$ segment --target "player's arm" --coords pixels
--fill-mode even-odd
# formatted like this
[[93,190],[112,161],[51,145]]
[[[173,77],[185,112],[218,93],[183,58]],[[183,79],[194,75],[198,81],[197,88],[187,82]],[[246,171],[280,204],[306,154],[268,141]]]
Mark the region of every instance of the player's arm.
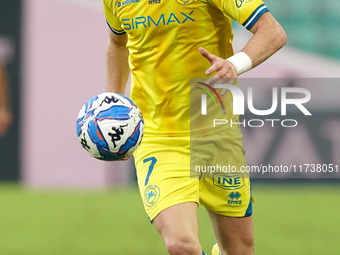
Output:
[[106,63],[107,85],[107,92],[113,92],[117,93],[124,94],[126,85],[130,72],[128,64],[128,57],[129,55],[127,47],[126,49],[127,39],[127,33],[119,35],[113,33],[109,28],[109,36],[107,45],[106,56]]
[[286,35],[283,29],[280,25],[269,12],[265,12],[259,19],[250,30],[254,35],[241,51],[245,53],[251,58],[253,68],[262,63],[276,52],[286,44]]
[[4,135],[6,132],[11,122],[12,118],[11,110],[10,108],[9,97],[7,87],[7,81],[6,76],[5,69],[2,63],[0,61],[0,135]]
[[[265,12],[258,20],[250,30],[254,35],[244,47],[240,54],[235,55],[227,60],[223,59],[208,52],[204,48],[199,48],[200,54],[210,61],[211,67],[205,71],[205,75],[210,75],[215,72],[217,73],[207,83],[213,83],[218,78],[235,78],[246,70],[248,70],[262,63],[286,44],[286,35],[283,29],[280,25],[269,12]],[[241,70],[243,66],[243,71]]]
[[[109,35],[106,52],[106,62],[107,84],[107,91],[117,93],[124,95],[125,89],[129,76],[130,71],[128,63],[128,59],[129,53],[126,47],[127,41],[127,35],[126,33],[119,35],[113,33],[109,28]],[[126,160],[130,158],[130,155],[126,158],[121,160]]]

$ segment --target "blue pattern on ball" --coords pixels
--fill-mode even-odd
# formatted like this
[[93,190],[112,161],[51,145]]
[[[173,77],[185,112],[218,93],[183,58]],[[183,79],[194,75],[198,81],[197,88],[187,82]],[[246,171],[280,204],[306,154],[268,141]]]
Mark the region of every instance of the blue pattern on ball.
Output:
[[[76,124],[77,134],[83,147],[93,156],[99,159],[108,161],[119,160],[123,159],[131,148],[136,147],[137,143],[141,140],[144,122],[142,116],[140,115],[136,117],[135,112],[133,118],[139,118],[137,126],[134,122],[134,130],[132,134],[123,142],[121,136],[124,136],[124,131],[128,130],[133,131],[130,129],[126,129],[125,125],[131,125],[132,119],[130,122],[130,113],[133,108],[138,108],[130,99],[122,95],[115,93],[105,93],[92,98],[84,105],[84,115],[78,119]],[[86,132],[89,138],[96,147],[98,151],[91,151],[86,143],[85,136],[82,136],[82,132]],[[116,153],[110,152],[111,140],[115,146],[119,144],[119,151]],[[93,108],[93,103],[98,99],[100,100],[104,98],[101,104],[95,104],[100,106]],[[106,120],[110,120],[114,122],[112,126],[110,121],[101,123],[100,122]],[[120,97],[126,99],[129,103],[123,101]],[[119,121],[123,122],[121,127]],[[83,125],[88,121],[87,126]],[[106,138],[110,136],[112,140]],[[99,151],[100,157],[97,156]],[[103,135],[104,131],[106,136]]]
[[82,132],[81,128],[84,120],[90,116],[92,113],[93,115],[93,111],[89,112],[89,108],[90,110],[92,107],[93,102],[98,99],[98,96],[96,96],[92,98],[85,104],[85,112],[84,116],[78,119],[77,122],[76,126],[78,138],[80,136]]
[[112,117],[117,120],[127,120],[130,118],[129,115],[131,109],[125,106],[119,105],[114,105],[108,109],[100,112],[97,116],[96,118],[107,118]]
[[129,149],[133,147],[137,144],[140,133],[140,128],[141,122],[144,123],[142,122],[144,121],[140,121],[136,127],[135,130],[135,132],[128,138],[126,142],[120,149],[122,152],[126,153]]

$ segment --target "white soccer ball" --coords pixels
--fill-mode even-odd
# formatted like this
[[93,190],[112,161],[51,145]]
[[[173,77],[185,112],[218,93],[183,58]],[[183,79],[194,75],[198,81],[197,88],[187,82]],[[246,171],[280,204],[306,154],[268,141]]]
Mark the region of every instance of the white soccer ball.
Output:
[[79,113],[77,121],[77,133],[79,141],[83,148],[92,156],[98,159],[109,161],[120,160],[130,156],[137,148],[140,143],[141,143],[144,132],[144,122],[142,114],[136,105],[128,98],[120,94],[107,92],[94,97],[87,102],[82,108]]

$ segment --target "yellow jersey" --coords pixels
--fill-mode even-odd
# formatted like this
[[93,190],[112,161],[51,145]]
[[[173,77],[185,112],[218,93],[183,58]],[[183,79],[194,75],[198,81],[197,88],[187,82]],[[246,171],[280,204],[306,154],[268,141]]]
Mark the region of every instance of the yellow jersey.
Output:
[[250,30],[260,16],[268,10],[261,0],[104,0],[104,11],[107,22],[113,33],[119,35],[127,33],[128,39],[127,47],[129,51],[129,65],[131,72],[131,98],[141,110],[145,121],[145,135],[174,136],[185,136],[190,134],[190,78],[196,78],[205,77],[205,72],[210,66],[209,62],[198,52],[199,47],[203,47],[211,53],[225,59],[233,55],[232,42],[233,36],[231,19],[236,20],[246,28]]

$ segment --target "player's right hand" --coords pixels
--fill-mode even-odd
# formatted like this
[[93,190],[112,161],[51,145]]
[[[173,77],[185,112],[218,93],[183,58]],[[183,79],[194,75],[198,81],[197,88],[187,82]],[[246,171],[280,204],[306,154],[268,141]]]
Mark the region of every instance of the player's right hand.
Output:
[[[227,60],[221,58],[208,52],[202,47],[200,47],[199,50],[202,56],[206,58],[209,62],[211,66],[210,68],[206,70],[205,74],[208,76],[216,72],[211,78],[206,81],[206,84],[210,85],[215,84],[233,84],[236,80],[237,75],[237,71],[235,67],[232,63]],[[229,89],[223,89],[221,93],[222,96],[226,94],[228,90]]]

